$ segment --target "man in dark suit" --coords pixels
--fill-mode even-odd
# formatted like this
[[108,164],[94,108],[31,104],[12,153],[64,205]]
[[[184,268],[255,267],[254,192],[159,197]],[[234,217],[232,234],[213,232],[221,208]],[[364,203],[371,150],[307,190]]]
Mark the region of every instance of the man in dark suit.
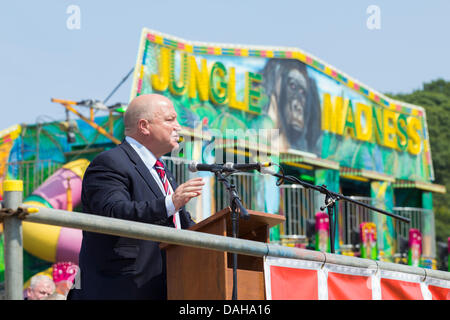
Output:
[[[83,212],[110,217],[179,228],[187,228],[194,224],[188,212],[184,209],[184,205],[191,199],[200,195],[204,183],[201,178],[192,179],[178,186],[170,171],[166,171],[160,157],[178,147],[178,133],[181,128],[177,120],[177,114],[170,100],[161,95],[151,94],[137,97],[130,103],[124,116],[125,138],[122,144],[97,156],[88,167],[83,178],[82,193]],[[75,285],[81,289],[71,289],[68,299],[166,299],[165,253],[161,251],[157,242],[101,234],[83,231],[83,239],[79,259],[81,283]]]

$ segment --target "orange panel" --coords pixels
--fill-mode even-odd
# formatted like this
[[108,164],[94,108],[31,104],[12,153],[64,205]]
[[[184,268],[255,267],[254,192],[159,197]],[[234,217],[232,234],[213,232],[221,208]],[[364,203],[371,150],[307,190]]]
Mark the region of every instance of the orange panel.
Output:
[[370,277],[355,275],[343,274],[331,272],[328,272],[328,300],[372,300],[371,279]]
[[381,296],[382,300],[424,300],[421,292],[420,284],[418,283],[390,279],[382,278],[380,283],[381,285]]
[[316,270],[301,269],[285,267],[271,266],[270,268],[271,284],[271,294],[273,300],[318,300],[318,275]]
[[448,288],[439,287],[431,285],[429,285],[428,288],[432,295],[432,299],[435,300],[450,300],[450,289]]

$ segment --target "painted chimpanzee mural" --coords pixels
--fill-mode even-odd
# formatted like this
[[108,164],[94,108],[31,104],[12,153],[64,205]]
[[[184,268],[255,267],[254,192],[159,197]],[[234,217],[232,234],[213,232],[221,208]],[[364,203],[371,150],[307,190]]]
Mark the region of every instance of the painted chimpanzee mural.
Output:
[[309,77],[307,71],[305,64],[297,60],[291,59],[269,59],[262,72],[264,80],[263,85],[269,101],[266,111],[275,122],[280,130],[280,135],[282,142],[280,146],[280,150],[290,148],[314,153],[320,156],[321,146],[320,147],[321,127],[321,112],[319,96],[315,80]]

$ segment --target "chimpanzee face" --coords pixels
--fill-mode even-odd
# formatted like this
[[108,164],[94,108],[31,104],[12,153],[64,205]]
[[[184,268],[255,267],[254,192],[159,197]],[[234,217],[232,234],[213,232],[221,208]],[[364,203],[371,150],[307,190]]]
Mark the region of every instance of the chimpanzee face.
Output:
[[309,77],[307,66],[299,60],[291,59],[269,59],[264,67],[262,71],[264,79],[263,85],[269,100],[265,110],[274,121],[289,148],[311,152],[320,155],[321,151],[320,147],[322,133],[321,128],[321,111],[319,95],[316,82],[313,77]]
[[292,69],[288,72],[287,77],[286,88],[284,88],[286,96],[285,103],[285,113],[286,121],[294,131],[302,131],[304,127],[305,121],[305,116],[307,85],[307,80],[305,76],[302,72],[297,69]]

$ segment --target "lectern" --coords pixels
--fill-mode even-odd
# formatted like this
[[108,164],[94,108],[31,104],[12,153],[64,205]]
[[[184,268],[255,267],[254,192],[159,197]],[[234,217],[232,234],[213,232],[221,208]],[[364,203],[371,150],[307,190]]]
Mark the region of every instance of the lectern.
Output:
[[[203,299],[228,300],[232,298],[233,277],[232,254],[226,252],[169,244],[161,244],[161,248],[166,250],[167,272],[167,286],[168,300],[190,300]],[[238,299],[253,300],[265,300],[265,293],[263,267],[263,258],[243,255],[238,255],[237,274],[237,283]],[[239,219],[238,238],[263,242],[269,242],[269,229],[285,220],[283,216],[248,210],[250,216],[249,220]],[[231,209],[227,207],[190,228],[190,230],[232,237]]]

